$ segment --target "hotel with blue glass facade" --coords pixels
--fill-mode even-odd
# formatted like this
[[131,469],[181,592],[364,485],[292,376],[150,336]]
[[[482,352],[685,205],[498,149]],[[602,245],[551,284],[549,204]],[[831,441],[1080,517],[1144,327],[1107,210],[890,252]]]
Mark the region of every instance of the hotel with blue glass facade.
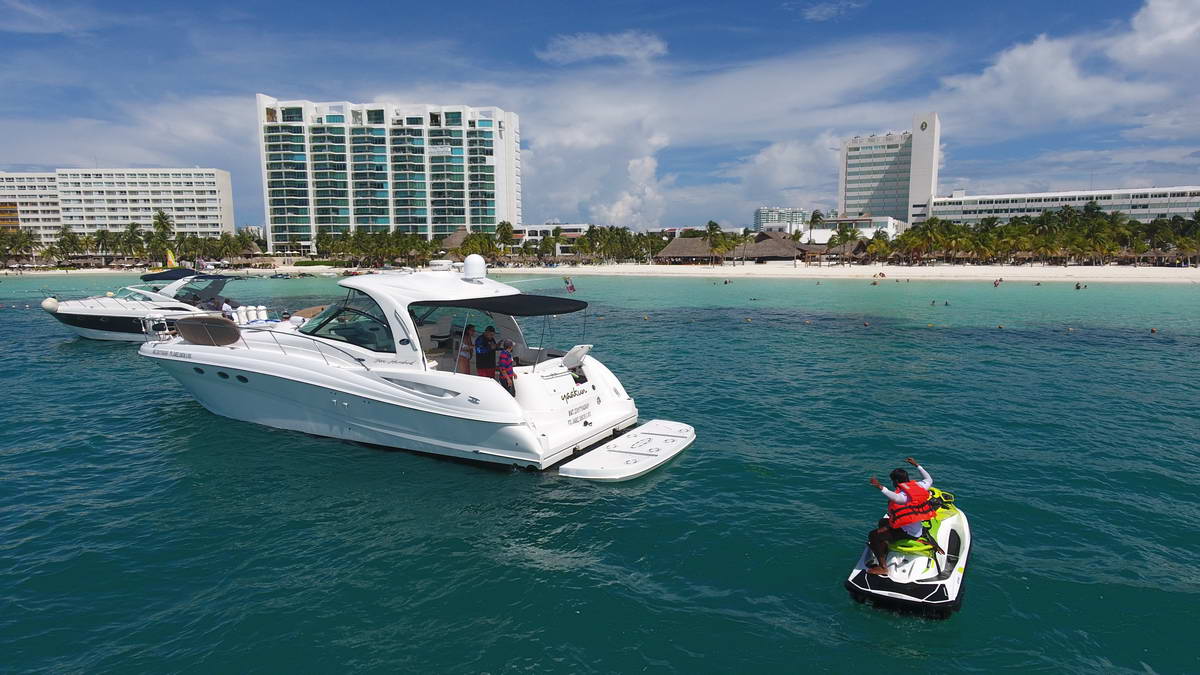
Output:
[[257,105],[267,238],[271,252],[308,252],[320,230],[336,234],[401,231],[439,240],[464,226],[471,231],[492,232],[500,221],[521,225],[521,181],[519,116],[494,107],[333,102],[283,101],[258,93]]

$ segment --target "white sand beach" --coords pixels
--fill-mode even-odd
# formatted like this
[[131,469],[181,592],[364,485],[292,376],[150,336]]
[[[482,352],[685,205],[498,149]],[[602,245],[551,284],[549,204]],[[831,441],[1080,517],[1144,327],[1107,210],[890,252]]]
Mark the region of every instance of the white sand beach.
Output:
[[[845,279],[870,281],[882,272],[887,280],[935,281],[992,281],[999,278],[1009,281],[1035,282],[1200,283],[1200,269],[1191,267],[1109,266],[973,265],[896,266],[892,265],[793,265],[785,260],[763,264],[685,265],[615,264],[578,266],[489,268],[490,275],[630,276],[745,278]],[[225,270],[230,274],[262,276],[278,273],[307,273],[316,275],[331,271],[340,273],[343,269],[324,266],[302,266],[282,265],[273,269],[243,269]],[[140,274],[146,271],[104,268],[71,271],[53,270],[29,270],[20,272],[22,276],[49,275]]]
[[1200,268],[1109,266],[976,265],[897,266],[893,265],[800,265],[793,267],[792,262],[780,261],[763,264],[689,265],[665,265],[623,264],[545,268],[498,268],[489,270],[490,275],[535,274],[570,276],[600,275],[621,276],[636,276],[748,278],[847,279],[871,281],[876,274],[884,273],[886,280],[986,281],[990,282],[999,278],[1005,281],[1040,282],[1200,283]]

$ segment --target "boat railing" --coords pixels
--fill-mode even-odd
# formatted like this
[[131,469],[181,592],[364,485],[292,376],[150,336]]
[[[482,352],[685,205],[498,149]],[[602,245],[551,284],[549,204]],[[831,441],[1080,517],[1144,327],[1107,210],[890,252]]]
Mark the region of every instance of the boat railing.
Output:
[[133,300],[126,298],[121,298],[114,296],[96,296],[79,300],[79,302],[94,303],[93,304],[84,305],[90,309],[102,309],[106,307],[123,309],[128,310],[149,310],[158,309],[154,303],[173,302],[178,302],[185,305],[188,304],[177,300]]
[[[327,365],[332,366],[326,350],[330,349],[334,351],[335,357],[339,356],[353,365],[360,367],[369,372],[371,371],[362,357],[357,357],[343,348],[330,344],[322,339],[295,332],[289,332],[281,334],[287,339],[296,338],[306,340],[315,346],[315,351],[320,354]],[[275,346],[286,356],[289,354],[279,339],[280,332],[268,327],[253,327],[241,326],[241,332],[264,333],[269,334]],[[243,338],[242,343],[249,349],[253,348]],[[293,344],[293,348],[302,349],[304,347],[297,347]]]

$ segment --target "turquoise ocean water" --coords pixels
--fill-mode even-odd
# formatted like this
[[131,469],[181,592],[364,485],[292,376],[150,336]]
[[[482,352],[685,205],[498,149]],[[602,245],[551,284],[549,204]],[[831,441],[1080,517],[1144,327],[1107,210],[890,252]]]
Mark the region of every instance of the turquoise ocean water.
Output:
[[[612,485],[486,467],[273,430],[211,415],[126,344],[78,340],[37,308],[45,287],[69,297],[112,289],[133,279],[71,275],[51,278],[0,278],[0,392],[0,670],[69,671],[773,672],[842,671],[903,667],[929,671],[1196,672],[1200,659],[1188,646],[1200,619],[1197,571],[1200,285],[1073,285],[967,283],[756,280],[577,278],[578,297],[592,302],[585,325],[579,315],[551,321],[545,342],[561,346],[587,341],[636,398],[643,418],[664,417],[694,424],[700,438],[679,460],[641,480]],[[962,611],[946,622],[911,619],[852,603],[842,585],[884,503],[866,480],[900,465],[907,454],[919,458],[969,515],[975,536]],[[240,281],[229,288],[235,298],[295,309],[336,294],[335,279]],[[560,278],[524,281],[526,291],[562,293]]]

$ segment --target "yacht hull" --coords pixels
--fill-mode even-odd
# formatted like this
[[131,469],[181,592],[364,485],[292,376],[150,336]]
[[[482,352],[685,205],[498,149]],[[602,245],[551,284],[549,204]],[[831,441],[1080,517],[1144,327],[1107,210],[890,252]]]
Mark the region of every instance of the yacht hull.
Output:
[[394,448],[480,461],[539,469],[544,469],[571,456],[577,447],[598,443],[609,438],[617,431],[636,423],[636,412],[628,419],[598,430],[595,434],[579,444],[548,456],[543,451],[534,430],[524,423],[490,422],[434,413],[294,380],[221,366],[163,358],[154,358],[155,362],[182,384],[200,404],[214,414],[270,427]]
[[143,331],[140,317],[126,316],[116,316],[92,314],[77,314],[59,311],[50,314],[70,330],[81,337],[98,340],[142,342],[147,341],[147,336]]

